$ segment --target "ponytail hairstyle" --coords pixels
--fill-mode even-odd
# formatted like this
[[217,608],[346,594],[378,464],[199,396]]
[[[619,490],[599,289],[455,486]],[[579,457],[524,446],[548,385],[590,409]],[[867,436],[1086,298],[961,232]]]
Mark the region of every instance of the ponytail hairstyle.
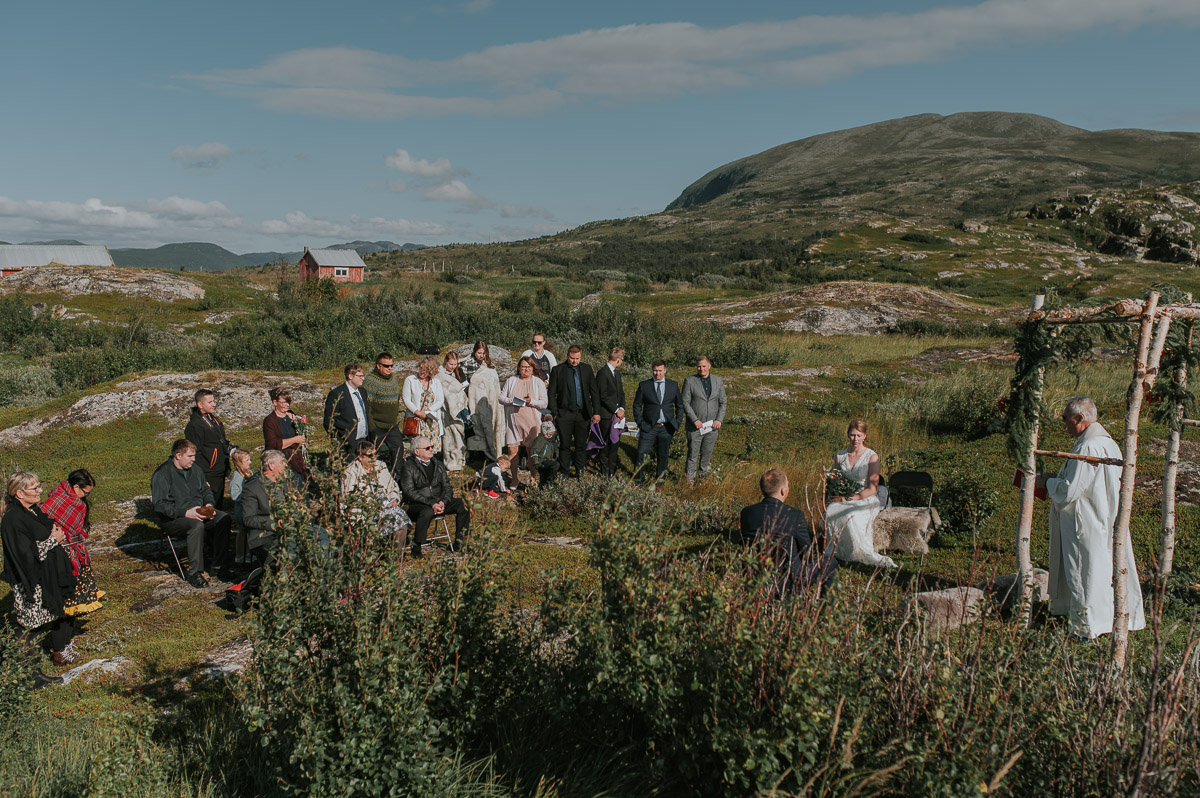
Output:
[[[81,468],[71,472],[67,478],[68,487],[77,487],[81,489],[89,487],[95,488],[95,481],[91,474],[85,469]],[[90,502],[86,495],[81,500],[85,507],[84,529],[90,531]]]

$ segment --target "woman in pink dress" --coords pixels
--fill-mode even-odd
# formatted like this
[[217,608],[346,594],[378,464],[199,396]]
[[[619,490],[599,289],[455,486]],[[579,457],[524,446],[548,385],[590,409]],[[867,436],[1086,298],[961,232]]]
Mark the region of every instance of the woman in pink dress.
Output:
[[511,461],[509,484],[514,488],[519,486],[518,467],[518,448],[524,445],[528,449],[540,434],[542,411],[549,405],[546,384],[542,381],[537,365],[531,357],[522,357],[518,364],[518,373],[508,379],[500,395],[500,403],[505,407],[506,417],[505,445]]

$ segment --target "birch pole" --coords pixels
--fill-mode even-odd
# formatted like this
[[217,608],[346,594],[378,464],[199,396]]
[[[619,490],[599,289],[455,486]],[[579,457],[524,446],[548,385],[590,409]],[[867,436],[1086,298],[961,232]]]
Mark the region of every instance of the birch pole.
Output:
[[[1126,662],[1128,642],[1128,597],[1126,586],[1128,569],[1125,544],[1129,532],[1136,468],[1139,418],[1149,369],[1148,365],[1159,293],[1151,292],[1145,304],[1142,315],[1134,377],[1128,388],[1123,451],[1125,464],[1122,470],[1117,516],[1112,532],[1114,615],[1112,635],[1112,656],[1114,672],[1122,672]],[[1169,324],[1169,316],[1162,319],[1163,328]],[[1162,341],[1156,341],[1159,356],[1162,348]],[[1160,337],[1165,340],[1165,328]],[[1153,365],[1157,370],[1157,358]]]
[[[1162,521],[1156,581],[1156,591],[1160,600],[1156,606],[1160,606],[1165,594],[1167,580],[1172,570],[1175,541],[1175,491],[1185,407],[1183,401],[1178,401],[1171,410],[1162,484],[1161,517]],[[1187,360],[1185,358],[1174,376],[1177,389],[1186,390],[1188,383]],[[1194,322],[1188,320],[1183,344],[1190,350],[1192,342]]]
[[[1031,550],[1031,537],[1037,472],[1037,456],[1035,452],[1038,441],[1040,422],[1040,407],[1043,393],[1044,369],[1039,367],[1033,377],[1032,395],[1034,400],[1035,414],[1030,430],[1021,488],[1021,500],[1016,531],[1016,543],[1018,574],[1017,584],[1019,589],[1020,607],[1019,622],[1022,628],[1028,628],[1031,621],[1033,590]],[[1031,305],[1031,318],[1042,309],[1045,297],[1041,295],[1034,295]]]

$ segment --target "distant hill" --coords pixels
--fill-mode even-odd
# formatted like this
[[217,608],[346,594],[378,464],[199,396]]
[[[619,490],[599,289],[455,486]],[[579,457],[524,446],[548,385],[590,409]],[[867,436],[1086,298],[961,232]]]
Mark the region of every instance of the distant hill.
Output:
[[23,245],[40,245],[49,246],[53,245],[60,246],[88,246],[83,242],[72,239],[59,239],[55,240],[23,242]]
[[153,249],[128,248],[122,249],[111,249],[110,253],[117,266],[127,267],[173,269],[183,269],[189,271],[223,271],[228,269],[245,267],[247,263],[239,256],[215,244],[199,242],[169,244]]
[[[400,245],[390,241],[354,241],[341,244],[331,245],[322,248],[339,250],[344,249],[352,249],[363,255],[385,252],[418,250],[429,248],[425,245],[407,243]],[[270,251],[247,253],[240,256],[245,263],[252,266],[277,263],[282,259],[286,262],[293,263],[298,262],[304,251],[286,252],[284,253]]]
[[1200,179],[1200,134],[1131,130],[1087,131],[1037,115],[978,111],[947,116],[923,114],[820,135],[785,144],[721,166],[692,183],[666,209],[672,211],[703,207],[706,212],[748,210],[756,213],[786,208],[843,221],[872,213],[939,220],[978,216],[995,216],[1024,209],[1050,196],[1153,184],[1179,183]]

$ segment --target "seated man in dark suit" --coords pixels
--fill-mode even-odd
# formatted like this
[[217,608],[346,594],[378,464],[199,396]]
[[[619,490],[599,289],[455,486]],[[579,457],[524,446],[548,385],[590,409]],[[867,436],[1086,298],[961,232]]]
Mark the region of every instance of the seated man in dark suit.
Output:
[[764,497],[761,502],[743,508],[739,517],[743,544],[764,546],[776,565],[775,594],[780,597],[790,592],[802,594],[813,588],[827,590],[833,586],[837,575],[837,563],[831,553],[827,556],[812,544],[805,517],[801,511],[784,503],[790,491],[788,479],[783,469],[774,468],[764,473],[760,480],[760,489]]
[[412,456],[403,461],[400,477],[401,491],[408,504],[408,513],[414,523],[414,538],[411,553],[414,558],[422,557],[421,548],[425,541],[428,528],[434,516],[452,514],[456,516],[454,543],[457,550],[466,551],[470,520],[470,513],[461,498],[454,497],[445,466],[441,460],[433,457],[433,447],[429,437],[419,436],[413,439]]
[[283,476],[287,470],[288,458],[282,451],[268,449],[261,454],[261,472],[253,475],[243,485],[243,523],[248,532],[248,546],[251,551],[261,550],[267,563],[273,559],[270,553],[277,545],[274,504],[284,500],[290,481]]
[[172,445],[171,457],[154,471],[150,482],[153,508],[167,520],[160,527],[165,534],[183,533],[187,536],[188,568],[187,582],[194,587],[201,588],[208,584],[202,572],[206,570],[206,541],[211,549],[212,561],[219,565],[228,550],[232,525],[232,516],[213,507],[214,494],[200,467],[196,462],[196,446],[190,441],[181,438]]
[[684,422],[685,412],[681,395],[677,382],[665,378],[666,364],[662,359],[654,361],[652,368],[653,378],[640,383],[636,392],[633,407],[634,416],[639,428],[639,442],[634,465],[636,485],[641,486],[644,478],[643,462],[651,447],[655,448],[657,461],[656,482],[661,482],[666,474],[672,437]]

